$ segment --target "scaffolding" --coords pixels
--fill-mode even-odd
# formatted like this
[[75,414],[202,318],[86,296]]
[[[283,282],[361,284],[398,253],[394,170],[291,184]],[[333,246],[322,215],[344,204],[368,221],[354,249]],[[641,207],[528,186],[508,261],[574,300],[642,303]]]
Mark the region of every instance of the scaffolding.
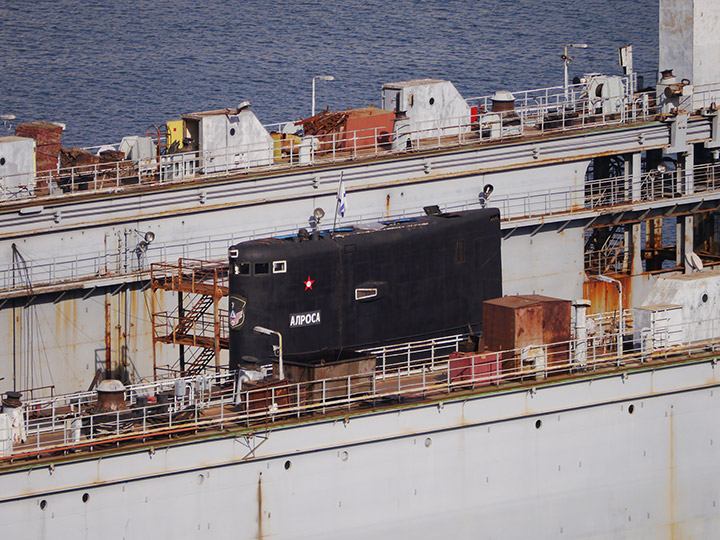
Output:
[[[153,367],[155,380],[158,380],[158,370],[167,369],[181,376],[193,376],[204,372],[214,360],[215,373],[220,371],[220,351],[228,348],[229,341],[227,325],[222,322],[227,319],[227,310],[220,307],[221,300],[228,295],[228,282],[229,268],[227,263],[180,258],[176,264],[164,263],[152,263],[151,268],[153,343]],[[158,366],[157,345],[161,343],[179,345],[179,354],[177,363],[167,368]],[[171,311],[158,311],[156,307],[158,290],[177,292],[177,306]]]

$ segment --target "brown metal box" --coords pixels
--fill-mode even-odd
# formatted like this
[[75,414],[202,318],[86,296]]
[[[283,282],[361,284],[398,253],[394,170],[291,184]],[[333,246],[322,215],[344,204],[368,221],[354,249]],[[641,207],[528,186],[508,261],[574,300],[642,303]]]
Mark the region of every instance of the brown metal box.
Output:
[[[571,338],[571,301],[536,295],[519,295],[503,297],[483,302],[483,336],[487,350],[495,351],[506,351],[531,346],[547,345],[562,342],[548,348],[547,364],[551,366],[569,362],[569,342]],[[513,369],[519,366],[506,366],[506,369]],[[515,355],[507,354],[508,360],[519,353]]]
[[[284,374],[288,382],[295,383],[304,383],[305,397],[309,403],[322,402],[324,392],[325,400],[370,392],[372,388],[372,378],[374,377],[376,360],[374,356],[352,354],[344,351],[340,358],[322,358],[309,361],[284,361]],[[273,360],[273,372],[277,373],[278,368],[277,360]],[[322,382],[316,382],[324,379],[333,379],[325,382],[324,389]]]
[[295,400],[291,400],[285,381],[279,381],[276,379],[270,379],[259,381],[247,381],[243,383],[243,389],[247,394],[242,405],[245,410],[250,413],[261,412],[267,412],[273,404],[280,408],[287,407],[292,401],[293,405]]

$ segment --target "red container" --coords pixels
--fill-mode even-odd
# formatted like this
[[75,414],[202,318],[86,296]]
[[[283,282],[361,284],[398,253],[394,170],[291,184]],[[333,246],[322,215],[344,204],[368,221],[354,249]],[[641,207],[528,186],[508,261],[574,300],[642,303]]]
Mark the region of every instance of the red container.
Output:
[[449,360],[450,382],[454,382],[475,380],[477,385],[486,385],[499,381],[502,365],[501,354],[492,352],[486,353],[463,353],[457,352],[451,354]]
[[390,142],[394,128],[395,112],[371,107],[366,108],[350,110],[347,119],[344,131],[340,135],[342,142],[342,148],[353,149],[373,148]]

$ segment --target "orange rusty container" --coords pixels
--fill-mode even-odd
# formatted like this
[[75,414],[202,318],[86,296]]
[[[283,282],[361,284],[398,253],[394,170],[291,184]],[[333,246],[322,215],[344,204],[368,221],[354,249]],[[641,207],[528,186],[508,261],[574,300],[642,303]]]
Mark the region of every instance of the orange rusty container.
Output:
[[[547,345],[558,343],[547,348],[547,362],[549,366],[565,364],[569,361],[569,342],[571,338],[571,301],[536,295],[520,295],[503,297],[483,302],[483,336],[487,349],[494,351],[515,350],[526,347]],[[508,370],[519,366],[506,366]],[[506,360],[515,355],[508,354]]]
[[373,107],[349,110],[344,130],[340,135],[342,143],[341,147],[347,149],[360,149],[373,148],[390,142],[394,128],[395,112]]

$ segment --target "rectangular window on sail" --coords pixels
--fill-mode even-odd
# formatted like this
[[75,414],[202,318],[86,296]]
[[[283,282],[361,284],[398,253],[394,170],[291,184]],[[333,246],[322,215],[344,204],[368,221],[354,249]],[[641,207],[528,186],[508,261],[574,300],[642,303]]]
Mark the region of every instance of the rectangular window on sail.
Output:
[[377,297],[378,293],[378,288],[355,288],[355,300],[358,301],[371,299]]

